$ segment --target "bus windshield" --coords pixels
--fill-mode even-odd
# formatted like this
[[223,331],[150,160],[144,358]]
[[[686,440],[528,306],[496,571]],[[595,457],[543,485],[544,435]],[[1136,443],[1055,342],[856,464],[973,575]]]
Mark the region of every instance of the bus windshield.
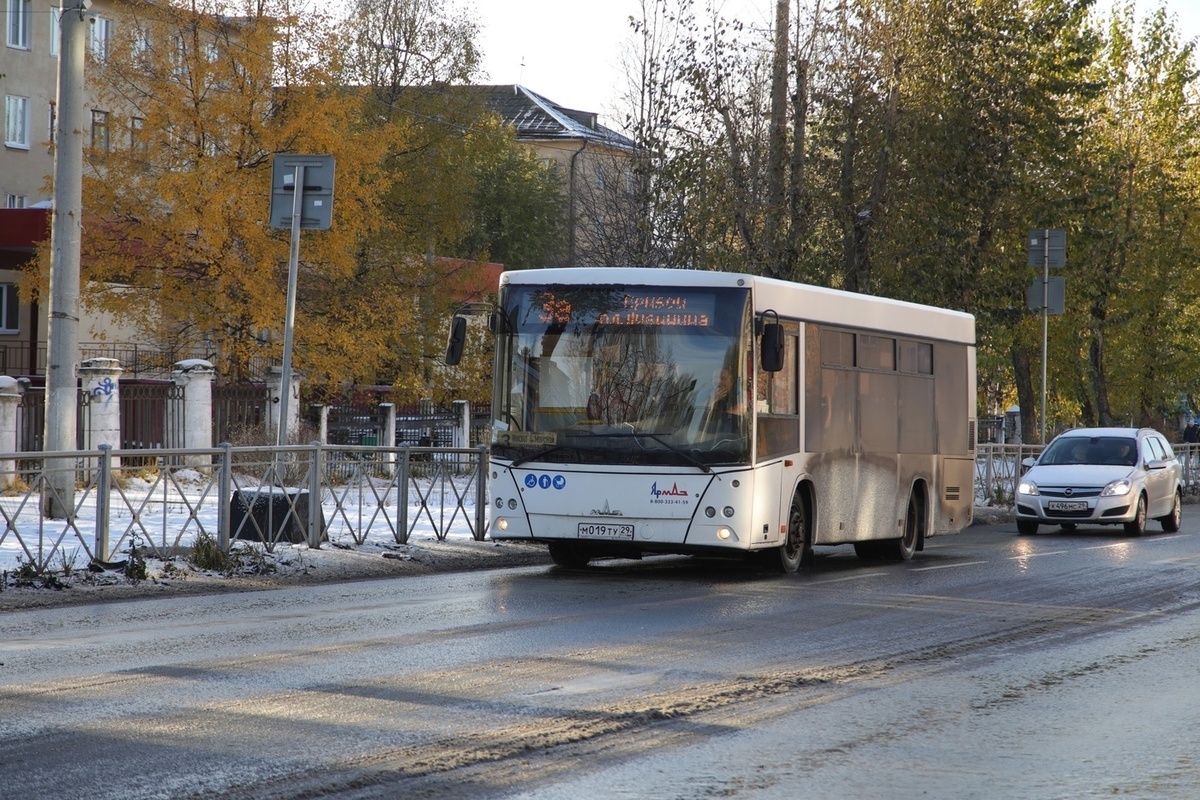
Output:
[[500,297],[493,405],[492,456],[517,462],[540,461],[626,465],[656,464],[700,467],[748,463],[750,458],[751,320],[749,290],[738,288],[714,288],[505,285]]

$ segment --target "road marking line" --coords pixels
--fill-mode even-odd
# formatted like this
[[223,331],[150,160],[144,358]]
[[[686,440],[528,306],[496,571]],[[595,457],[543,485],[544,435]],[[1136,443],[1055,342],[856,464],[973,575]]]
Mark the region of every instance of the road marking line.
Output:
[[1018,560],[1041,556],[1064,554],[1071,551],[1061,550],[1059,551],[1051,551],[1035,553],[1030,553],[1022,555],[1006,557],[1010,560]]
[[990,563],[982,560],[972,561],[951,564],[929,566],[913,568],[909,571],[924,571],[937,570],[976,565]]
[[861,578],[886,576],[891,573],[883,572],[879,572],[875,573],[861,573],[838,578],[822,579],[816,582],[821,584],[826,583],[840,582],[852,580],[856,580]]

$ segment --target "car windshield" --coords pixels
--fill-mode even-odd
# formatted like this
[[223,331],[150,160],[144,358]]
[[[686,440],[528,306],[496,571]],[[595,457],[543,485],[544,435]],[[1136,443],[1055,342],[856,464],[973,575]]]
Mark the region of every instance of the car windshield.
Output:
[[1133,466],[1137,465],[1137,452],[1136,439],[1131,437],[1109,436],[1064,436],[1056,439],[1049,445],[1039,460],[1039,465],[1100,465]]

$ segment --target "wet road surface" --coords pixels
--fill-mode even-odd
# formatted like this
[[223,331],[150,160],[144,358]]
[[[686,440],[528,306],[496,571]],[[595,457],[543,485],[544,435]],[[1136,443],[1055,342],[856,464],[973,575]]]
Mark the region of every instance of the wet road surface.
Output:
[[1181,532],[1129,539],[1116,527],[1018,537],[1013,523],[975,527],[957,536],[936,538],[910,563],[859,561],[850,548],[819,549],[816,566],[795,576],[776,576],[745,566],[682,557],[610,562],[577,573],[541,567],[4,613],[0,628],[0,796],[168,797],[895,798],[1198,797],[1200,785],[1200,507],[1187,506]]

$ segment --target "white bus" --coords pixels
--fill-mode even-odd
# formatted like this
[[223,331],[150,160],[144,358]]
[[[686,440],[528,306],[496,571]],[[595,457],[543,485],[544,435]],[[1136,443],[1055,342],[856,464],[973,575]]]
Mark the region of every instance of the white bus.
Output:
[[[581,568],[591,559],[661,553],[727,556],[762,555],[773,568],[789,573],[810,562],[814,547],[852,544],[860,558],[910,559],[932,535],[958,532],[972,520],[975,424],[975,319],[965,313],[742,274],[642,268],[528,270],[503,273],[491,326],[496,337],[489,501],[491,539],[545,542],[556,565]],[[454,323],[446,362],[458,362],[465,319]]]

